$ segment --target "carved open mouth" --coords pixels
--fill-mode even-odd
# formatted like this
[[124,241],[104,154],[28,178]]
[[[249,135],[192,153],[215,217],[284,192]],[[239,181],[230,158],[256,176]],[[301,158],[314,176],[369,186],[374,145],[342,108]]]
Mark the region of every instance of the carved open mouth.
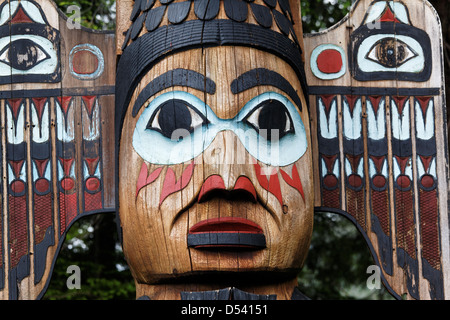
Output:
[[231,217],[223,217],[221,218],[207,219],[196,224],[190,228],[187,242],[189,247],[200,249],[224,248],[241,249],[250,249],[254,250],[266,248],[266,243],[265,236],[261,227],[257,224],[245,218]]

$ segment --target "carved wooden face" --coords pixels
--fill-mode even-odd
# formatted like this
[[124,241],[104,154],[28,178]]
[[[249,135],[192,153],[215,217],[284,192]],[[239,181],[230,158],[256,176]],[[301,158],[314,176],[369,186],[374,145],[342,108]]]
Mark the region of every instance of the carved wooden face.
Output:
[[211,271],[298,271],[306,257],[312,231],[313,211],[312,159],[308,110],[299,80],[291,67],[283,60],[269,53],[246,47],[216,47],[204,49],[194,49],[169,56],[157,63],[141,80],[135,90],[124,119],[119,152],[119,199],[124,252],[135,279],[141,283],[151,283],[166,278]]

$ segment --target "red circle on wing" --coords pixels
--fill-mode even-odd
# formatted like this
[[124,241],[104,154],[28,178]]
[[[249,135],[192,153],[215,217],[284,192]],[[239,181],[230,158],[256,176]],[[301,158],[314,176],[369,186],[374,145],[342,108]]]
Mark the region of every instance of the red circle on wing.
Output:
[[75,184],[72,178],[65,178],[61,180],[61,186],[63,190],[68,191],[72,190],[74,188]]
[[373,184],[378,188],[383,188],[386,184],[386,179],[385,177],[381,175],[378,175],[373,178]]
[[402,175],[397,178],[397,184],[402,188],[408,188],[410,186],[411,182],[410,178],[408,176]]
[[98,178],[94,177],[91,177],[86,180],[86,189],[90,191],[94,191],[98,190],[100,186],[100,182]]
[[330,74],[337,73],[342,70],[343,63],[341,54],[339,51],[332,49],[326,49],[321,52],[318,56],[316,61],[318,69],[323,73]]
[[35,187],[37,191],[43,193],[47,191],[48,191],[50,185],[48,180],[43,178],[39,178],[35,183]]
[[23,181],[17,180],[11,183],[11,190],[15,193],[22,193],[25,189],[25,183]]

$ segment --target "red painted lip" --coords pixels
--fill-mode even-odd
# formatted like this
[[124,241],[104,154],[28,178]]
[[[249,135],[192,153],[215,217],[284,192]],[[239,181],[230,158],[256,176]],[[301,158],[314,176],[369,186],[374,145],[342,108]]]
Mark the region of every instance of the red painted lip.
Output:
[[259,225],[254,222],[244,218],[234,217],[223,217],[219,218],[208,219],[200,222],[191,227],[188,234],[209,233],[244,233],[259,234],[263,234],[263,230]]

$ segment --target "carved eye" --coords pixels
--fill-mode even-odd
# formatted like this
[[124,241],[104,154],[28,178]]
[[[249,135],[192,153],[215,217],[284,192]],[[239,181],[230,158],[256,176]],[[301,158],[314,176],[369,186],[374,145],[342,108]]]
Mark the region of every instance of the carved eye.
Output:
[[34,42],[28,39],[20,39],[12,42],[0,51],[0,61],[17,70],[23,71],[27,71],[33,68],[43,61],[44,61],[50,58],[49,54],[47,54],[43,48]]
[[401,65],[414,58],[418,56],[418,55],[412,48],[402,41],[398,39],[391,37],[387,37],[389,38],[384,38],[375,43],[366,55],[366,59],[373,61],[383,66],[383,67],[392,68],[400,67]]
[[170,139],[179,139],[184,137],[193,132],[198,127],[209,122],[195,107],[185,101],[180,99],[172,99],[164,102],[157,108],[152,116],[151,116],[146,128],[147,129],[159,131],[164,136]]
[[255,107],[243,120],[245,122],[254,128],[262,136],[267,140],[276,140],[280,139],[289,133],[294,133],[295,131],[288,111],[283,103],[277,100],[270,99],[262,102]]

